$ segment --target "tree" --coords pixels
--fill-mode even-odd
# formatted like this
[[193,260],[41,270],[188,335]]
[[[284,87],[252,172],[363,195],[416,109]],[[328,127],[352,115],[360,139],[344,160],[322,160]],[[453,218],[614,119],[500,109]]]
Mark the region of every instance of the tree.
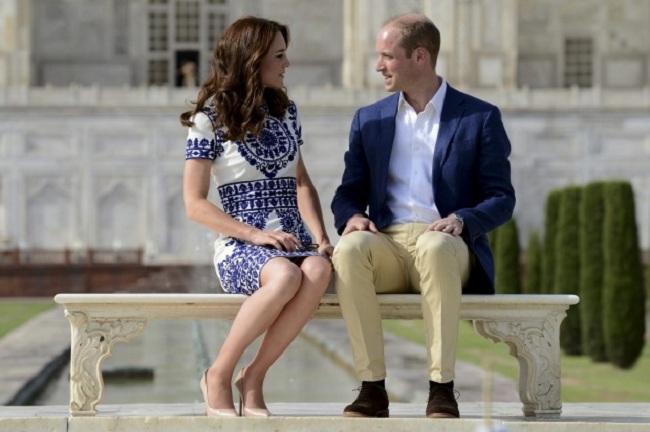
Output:
[[642,268],[635,214],[634,196],[631,183],[623,181],[605,183],[604,190],[604,247],[603,328],[607,357],[611,363],[621,368],[631,368],[639,357],[644,347],[645,319],[645,292],[643,284]]
[[551,293],[554,291],[555,267],[555,239],[557,232],[557,220],[559,209],[559,202],[561,194],[561,190],[557,189],[549,192],[546,202],[545,209],[545,226],[543,250],[542,260],[541,293]]
[[[582,188],[578,186],[569,186],[562,191],[560,198],[557,232],[555,247],[556,251],[554,292],[558,294],[579,294],[580,286],[579,235],[579,206]],[[560,334],[560,345],[567,355],[582,355],[580,316],[580,308],[577,304],[568,311],[567,316],[562,325],[562,330]]]
[[512,219],[498,229],[496,241],[498,245],[497,252],[495,256],[495,281],[496,291],[501,294],[521,294],[520,265],[519,259],[520,249],[517,228],[515,219]]
[[602,308],[604,265],[603,260],[604,186],[604,182],[594,182],[585,186],[580,204],[580,309],[580,313],[582,333],[583,352],[596,362],[602,362],[607,361],[603,331]]
[[542,252],[539,234],[537,230],[533,229],[529,235],[528,247],[526,255],[526,277],[523,291],[527,294],[537,294],[541,293],[541,270]]

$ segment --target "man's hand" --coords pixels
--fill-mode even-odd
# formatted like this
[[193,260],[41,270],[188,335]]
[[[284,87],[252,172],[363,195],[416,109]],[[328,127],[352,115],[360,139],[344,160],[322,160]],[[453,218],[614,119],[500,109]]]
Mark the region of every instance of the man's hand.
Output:
[[439,231],[444,232],[450,234],[454,236],[458,236],[462,233],[463,229],[462,225],[456,218],[452,217],[447,217],[436,221],[427,228],[427,231]]
[[369,231],[376,234],[378,231],[373,222],[364,216],[359,214],[355,214],[348,220],[345,228],[342,234],[342,236],[350,233],[356,231]]

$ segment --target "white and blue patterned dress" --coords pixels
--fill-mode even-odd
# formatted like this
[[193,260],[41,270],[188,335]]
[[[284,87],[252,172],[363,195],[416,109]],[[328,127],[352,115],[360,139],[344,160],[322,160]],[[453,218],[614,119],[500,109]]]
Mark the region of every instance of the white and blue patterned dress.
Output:
[[[223,130],[213,131],[214,116],[207,107],[193,117],[194,126],[189,129],[186,150],[186,159],[209,159],[213,161],[211,172],[217,187],[220,208],[235,219],[263,230],[280,230],[294,234],[304,246],[311,244],[312,239],[298,211],[296,171],[299,146],[303,144],[300,122],[295,104],[291,101],[284,118],[273,117],[267,113],[262,133],[258,138],[248,133],[243,140],[233,141],[223,139]],[[260,271],[267,261],[275,257],[291,258],[318,255],[317,251],[287,252],[268,247],[255,245],[220,234],[215,241],[214,263],[222,288],[227,292],[251,295],[260,288]]]

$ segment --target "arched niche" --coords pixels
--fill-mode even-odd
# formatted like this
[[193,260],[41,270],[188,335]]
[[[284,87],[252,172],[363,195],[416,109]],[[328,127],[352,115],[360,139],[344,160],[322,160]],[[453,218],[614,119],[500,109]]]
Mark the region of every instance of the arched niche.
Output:
[[111,249],[131,249],[143,247],[140,211],[141,205],[138,195],[131,186],[122,182],[112,182],[105,190],[98,202],[96,219],[97,247]]
[[30,248],[51,249],[65,249],[71,236],[71,202],[69,190],[65,185],[63,180],[55,179],[37,181],[29,185],[26,201],[25,239]]

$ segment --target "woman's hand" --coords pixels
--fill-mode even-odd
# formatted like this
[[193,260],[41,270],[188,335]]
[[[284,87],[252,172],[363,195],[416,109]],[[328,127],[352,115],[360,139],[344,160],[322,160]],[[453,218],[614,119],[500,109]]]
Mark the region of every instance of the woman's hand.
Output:
[[257,230],[253,235],[249,241],[255,245],[268,246],[278,250],[289,251],[297,251],[302,245],[294,235],[280,230],[275,231],[271,231]]
[[323,242],[319,243],[318,252],[329,259],[331,260],[334,249],[333,245],[330,244],[329,241],[321,241]]

